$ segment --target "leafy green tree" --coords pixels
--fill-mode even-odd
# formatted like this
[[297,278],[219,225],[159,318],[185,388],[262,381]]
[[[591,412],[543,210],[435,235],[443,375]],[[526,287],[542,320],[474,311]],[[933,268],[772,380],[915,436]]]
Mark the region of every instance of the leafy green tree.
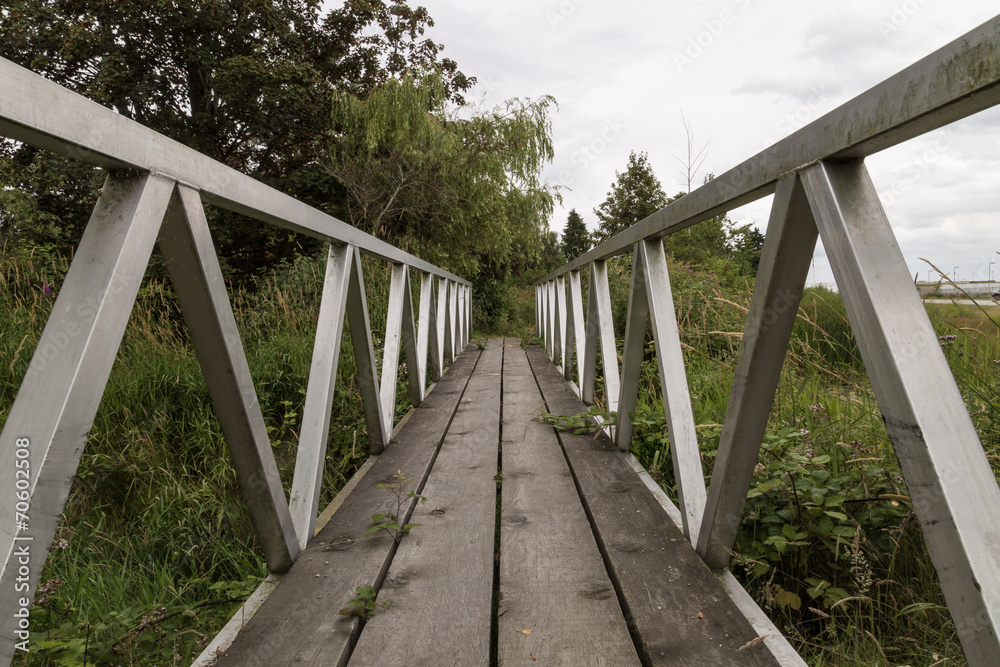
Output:
[[351,224],[407,248],[425,258],[471,278],[485,269],[499,279],[514,265],[540,256],[541,236],[553,207],[553,192],[540,180],[542,166],[553,157],[548,109],[555,101],[546,96],[536,101],[511,100],[497,108],[458,113],[459,107],[450,101],[448,82],[437,73],[388,80],[364,99],[342,92],[334,96],[333,124],[336,130],[325,166],[347,192],[346,215]]
[[[433,23],[425,8],[409,6],[405,0],[353,0],[322,15],[320,0],[219,0],[151,2],[145,0],[8,0],[0,14],[0,54],[155,130],[335,215],[344,196],[319,165],[329,133],[330,100],[335,90],[363,96],[387,80],[411,70],[439,69],[448,95],[458,100],[471,83],[450,59],[439,59],[442,47],[423,36]],[[94,169],[10,141],[0,145],[1,184],[32,194],[33,207],[19,200],[20,226],[4,225],[6,236],[18,236],[33,244],[75,245],[89,216],[101,178]],[[234,225],[236,216],[216,212],[209,217],[222,255],[244,271],[261,267],[290,254],[297,240],[285,231],[261,224]]]
[[569,214],[563,234],[562,245],[563,254],[568,262],[589,250],[591,246],[590,239],[590,235],[582,218],[573,208]]
[[637,154],[632,150],[627,168],[623,173],[616,172],[616,179],[606,199],[594,212],[600,221],[599,228],[595,233],[595,242],[602,242],[664,207],[669,202],[661,184],[648,163],[648,157],[646,153]]
[[733,226],[728,232],[727,244],[731,261],[735,264],[741,275],[750,276],[755,276],[758,270],[765,239],[764,234],[747,222],[746,224],[738,226]]

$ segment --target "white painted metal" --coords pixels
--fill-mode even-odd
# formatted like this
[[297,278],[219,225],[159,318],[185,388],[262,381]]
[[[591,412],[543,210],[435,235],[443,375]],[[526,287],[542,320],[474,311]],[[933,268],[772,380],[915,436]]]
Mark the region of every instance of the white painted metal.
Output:
[[581,390],[584,404],[594,405],[597,348],[600,344],[604,372],[605,388],[608,412],[617,412],[620,392],[620,380],[617,350],[614,331],[606,264],[602,259],[591,264],[589,285],[585,357]]
[[[0,488],[7,494],[3,506],[8,511],[0,525],[0,545],[3,567],[0,583],[0,662],[10,662],[16,641],[28,640],[15,636],[15,611],[21,609],[15,587],[20,565],[28,567],[28,590],[22,596],[32,598],[125,328],[175,182],[155,176],[133,178],[113,176],[107,180],[35,352],[0,437]],[[30,511],[22,512],[26,526],[20,529],[15,522],[16,478],[15,460],[17,451],[27,451]],[[20,562],[24,548],[31,554]]]
[[466,337],[465,344],[467,345],[471,342],[473,327],[473,306],[472,302],[473,298],[473,293],[471,285],[466,287],[467,292],[466,311]]
[[0,60],[0,134],[106,168],[127,169],[163,174],[198,187],[205,202],[284,228],[328,241],[356,245],[365,253],[393,263],[405,263],[417,269],[466,284],[464,280],[255,180],[184,145],[145,127],[4,59]]
[[544,326],[543,309],[542,286],[535,284],[535,291],[536,319],[535,335],[542,338]]
[[545,352],[549,355],[549,359],[552,359],[556,348],[554,335],[555,329],[554,325],[555,319],[555,289],[551,280],[542,287],[545,291]]
[[[404,331],[409,335],[412,345],[413,319],[408,267],[401,264],[394,264],[391,268],[390,286],[380,382],[380,395],[385,442],[390,442],[394,420],[400,351],[403,344]],[[410,355],[411,361],[415,356],[415,348]]]
[[321,491],[342,336],[347,303],[348,284],[352,267],[353,253],[349,247],[331,245],[328,252],[327,266],[303,414],[289,506],[300,549],[305,549],[308,542],[313,536]]
[[438,378],[443,374],[445,361],[450,358],[450,349],[451,343],[449,334],[450,326],[448,303],[448,281],[443,278],[438,278],[438,285],[436,307],[436,331],[438,356],[437,363],[437,371],[436,375]]
[[802,181],[841,294],[918,519],[969,665],[995,665],[1000,651],[1000,490],[936,336],[917,292],[868,173],[861,161],[835,163],[821,162],[802,171]]
[[579,271],[574,271],[569,274],[569,299],[567,321],[567,335],[566,360],[564,378],[572,382],[574,377],[573,370],[575,360],[576,366],[577,395],[581,396],[582,377],[586,343],[586,327],[583,313],[581,275]]
[[670,448],[683,520],[683,530],[692,544],[696,542],[705,505],[706,492],[698,444],[666,261],[661,239],[653,239],[637,244],[634,251],[633,268],[625,342],[616,442],[621,451],[630,451],[633,430],[632,418],[636,405],[647,323],[651,324],[670,441]]
[[449,362],[453,362],[462,349],[460,331],[458,303],[458,285],[453,281],[449,281],[449,299],[448,303],[449,321],[449,332],[451,343],[451,352],[449,358]]
[[553,281],[555,288],[555,298],[554,302],[555,308],[554,331],[554,351],[553,362],[562,370],[565,364],[566,322],[566,297],[565,280],[561,277]]
[[[418,407],[422,402],[424,395],[424,387],[417,371],[420,358],[417,346],[417,335],[414,317],[410,269],[408,266],[404,273],[405,288],[402,297],[403,301],[401,334],[406,363],[409,400],[411,407]],[[393,305],[390,301],[390,313],[393,309]],[[426,361],[426,349],[422,358]],[[389,429],[393,429],[392,422]]]
[[[420,293],[418,327],[418,370],[422,398],[426,393],[428,367],[433,381],[437,381],[441,375],[441,358],[436,314],[437,310],[434,303],[434,277],[429,274],[420,272]],[[431,358],[428,363],[428,350]]]
[[159,236],[159,244],[218,417],[247,504],[271,572],[283,572],[289,568],[299,552],[298,541],[245,355],[198,191],[184,185],[178,185],[176,196],[169,209]]
[[358,376],[358,382],[365,414],[367,435],[371,454],[380,454],[388,442],[388,435],[391,431],[391,424],[386,425],[381,403],[378,376],[373,347],[369,315],[359,249],[352,246],[353,257],[348,283],[347,312],[352,344]]
[[456,324],[458,345],[457,346],[460,351],[465,348],[465,293],[464,286],[457,286],[458,293],[457,296],[457,320]]
[[618,407],[618,421],[615,438],[616,444],[620,450],[626,452],[630,451],[633,430],[632,421],[637,400],[637,394],[645,345],[645,335],[648,324],[649,305],[646,295],[646,277],[642,265],[640,245],[638,243],[633,252],[633,263],[623,349],[623,356]]
[[463,329],[463,334],[462,345],[463,349],[469,344],[471,336],[471,321],[469,315],[471,308],[471,288],[464,286],[462,288],[464,297],[462,313]]
[[780,375],[817,238],[816,227],[798,176],[792,173],[779,182],[774,201],[732,385],[697,549],[711,568],[727,568],[740,525],[746,500]]

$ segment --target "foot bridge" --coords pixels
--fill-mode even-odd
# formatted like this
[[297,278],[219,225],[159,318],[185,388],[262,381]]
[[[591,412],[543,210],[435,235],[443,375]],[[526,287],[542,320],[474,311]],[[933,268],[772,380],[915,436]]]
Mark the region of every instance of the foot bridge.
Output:
[[[814,247],[820,238],[828,255],[968,664],[995,665],[1000,641],[1000,490],[865,167],[865,157],[1000,103],[1000,16],[897,74],[537,282],[537,332],[545,347],[506,338],[472,341],[473,293],[469,283],[39,77],[0,59],[0,134],[107,169],[106,183],[0,436],[0,661],[5,665],[28,638],[23,618],[34,592],[149,258],[158,245],[178,297],[271,574],[199,659],[197,665],[364,664],[796,665],[805,664],[727,569]],[[330,242],[329,256],[292,486],[283,489],[205,217],[206,203]],[[710,484],[706,485],[698,446],[662,237],[773,193],[773,206]],[[535,416],[583,413],[603,380],[610,410],[626,416],[634,412],[647,324],[653,333],[679,500],[675,507],[630,454],[631,421],[600,425],[596,437],[555,429]],[[372,457],[328,509],[318,507],[341,336],[349,322]],[[362,252],[392,265],[386,335],[378,372],[360,263]],[[605,260],[628,252],[634,260],[622,356],[613,329]],[[366,537],[374,514],[390,514],[419,526],[397,541],[387,530]],[[401,360],[408,366],[410,414],[395,425],[396,380]],[[344,607],[366,604],[361,586],[373,586],[375,614],[341,616]]]

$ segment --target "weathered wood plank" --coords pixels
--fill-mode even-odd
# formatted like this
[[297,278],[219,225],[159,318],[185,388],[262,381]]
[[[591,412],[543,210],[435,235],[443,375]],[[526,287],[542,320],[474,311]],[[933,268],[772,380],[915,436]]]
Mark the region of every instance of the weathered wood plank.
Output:
[[[759,644],[740,650],[745,644],[758,636],[711,572],[630,467],[625,457],[608,438],[562,432],[557,433],[565,452],[620,599],[645,665],[777,665],[767,648]],[[576,414],[585,409],[541,349],[531,347],[527,354],[549,411],[558,414]]]
[[637,666],[641,664],[600,553],[554,430],[546,423],[531,421],[545,405],[524,352],[516,342],[506,346],[503,371],[502,506],[500,537],[500,595],[498,629],[498,665],[544,664]]
[[398,470],[405,471],[423,487],[435,455],[449,425],[480,355],[477,349],[470,347],[455,362],[412,416],[411,420],[379,457],[361,485],[351,494],[320,533],[311,541],[273,593],[217,663],[221,666],[267,666],[297,662],[313,665],[345,665],[360,626],[358,619],[341,616],[339,612],[355,594],[356,586],[381,584],[395,548],[391,538],[384,535],[363,539],[373,513],[389,511],[389,493],[376,487],[377,482],[390,481]]
[[391,605],[386,611],[381,609],[366,623],[349,663],[353,667],[361,665],[461,665],[490,665],[490,627],[494,562],[497,456],[500,437],[500,399],[503,339],[491,339],[483,352],[439,452],[423,492],[428,501],[416,507],[410,522],[422,524],[402,539],[377,600]]

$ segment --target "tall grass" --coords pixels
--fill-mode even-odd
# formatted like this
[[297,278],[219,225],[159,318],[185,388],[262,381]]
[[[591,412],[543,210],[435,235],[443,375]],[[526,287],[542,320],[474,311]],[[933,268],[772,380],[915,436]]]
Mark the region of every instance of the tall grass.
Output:
[[[201,371],[169,283],[148,279],[142,286],[76,475],[31,613],[32,653],[18,655],[17,664],[189,664],[267,572]],[[230,296],[286,495],[291,482],[325,266],[321,259],[300,258]],[[0,420],[3,424],[68,268],[68,259],[5,248],[0,249]],[[367,442],[349,334],[345,329],[320,507],[326,504],[367,457]],[[384,335],[388,266],[364,260],[373,338],[379,346]],[[399,390],[398,413],[407,410],[408,392]]]

